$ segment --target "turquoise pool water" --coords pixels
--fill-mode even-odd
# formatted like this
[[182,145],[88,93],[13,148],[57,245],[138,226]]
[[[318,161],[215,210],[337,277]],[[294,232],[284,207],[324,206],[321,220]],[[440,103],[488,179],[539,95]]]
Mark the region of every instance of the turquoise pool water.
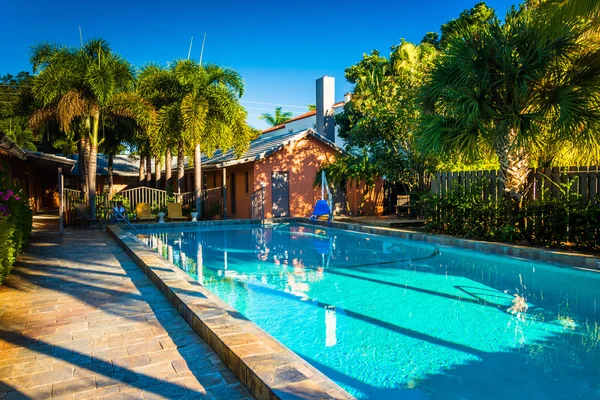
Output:
[[256,225],[219,227],[175,233],[148,232],[139,237],[228,303],[358,398],[450,399],[600,399],[600,329],[597,305],[600,294],[600,275],[592,272],[391,238],[300,224],[279,224],[268,228]]

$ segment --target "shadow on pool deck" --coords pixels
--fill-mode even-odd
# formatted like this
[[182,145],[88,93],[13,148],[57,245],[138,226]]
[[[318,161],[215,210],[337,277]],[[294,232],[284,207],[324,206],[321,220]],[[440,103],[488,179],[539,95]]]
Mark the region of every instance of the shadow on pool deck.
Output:
[[61,236],[38,236],[17,264],[12,274],[0,288],[0,398],[18,395],[22,398],[45,398],[67,394],[86,395],[90,398],[119,394],[150,398],[172,398],[182,396],[203,396],[220,399],[245,398],[251,396],[210,348],[191,329],[168,301],[119,247],[102,231],[83,231],[77,235]]

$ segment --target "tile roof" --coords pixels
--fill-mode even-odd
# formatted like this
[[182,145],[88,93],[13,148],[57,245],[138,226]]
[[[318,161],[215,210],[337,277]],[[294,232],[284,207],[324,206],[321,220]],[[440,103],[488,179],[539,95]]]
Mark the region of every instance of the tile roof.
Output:
[[[113,161],[113,172],[115,176],[138,176],[139,172],[139,156],[135,155],[115,155]],[[104,154],[98,154],[97,167],[97,175],[108,176],[108,156]],[[79,167],[78,154],[68,157],[78,162],[73,169],[73,173],[78,173]]]
[[211,158],[207,158],[203,153],[202,157],[202,162],[203,168],[220,168],[243,163],[261,160],[281,149],[289,144],[297,141],[309,136],[311,136],[340,152],[344,151],[341,148],[312,129],[306,129],[301,131],[291,132],[284,132],[270,136],[260,136],[251,142],[248,149],[240,158],[237,159],[232,149],[225,152],[217,151]]

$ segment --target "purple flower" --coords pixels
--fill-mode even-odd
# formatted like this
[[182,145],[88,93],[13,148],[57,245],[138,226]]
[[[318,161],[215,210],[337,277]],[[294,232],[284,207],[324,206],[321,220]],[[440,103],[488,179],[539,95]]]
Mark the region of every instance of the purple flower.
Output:
[[14,199],[18,201],[20,200],[20,197],[19,196],[15,196]]

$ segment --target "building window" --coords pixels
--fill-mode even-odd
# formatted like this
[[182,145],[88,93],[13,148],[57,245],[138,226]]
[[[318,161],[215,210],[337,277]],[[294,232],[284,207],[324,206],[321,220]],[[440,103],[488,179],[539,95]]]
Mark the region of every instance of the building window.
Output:
[[245,192],[248,193],[249,191],[249,174],[247,170],[245,173]]
[[213,175],[213,187],[215,187],[216,189],[217,185],[217,174],[216,171]]

